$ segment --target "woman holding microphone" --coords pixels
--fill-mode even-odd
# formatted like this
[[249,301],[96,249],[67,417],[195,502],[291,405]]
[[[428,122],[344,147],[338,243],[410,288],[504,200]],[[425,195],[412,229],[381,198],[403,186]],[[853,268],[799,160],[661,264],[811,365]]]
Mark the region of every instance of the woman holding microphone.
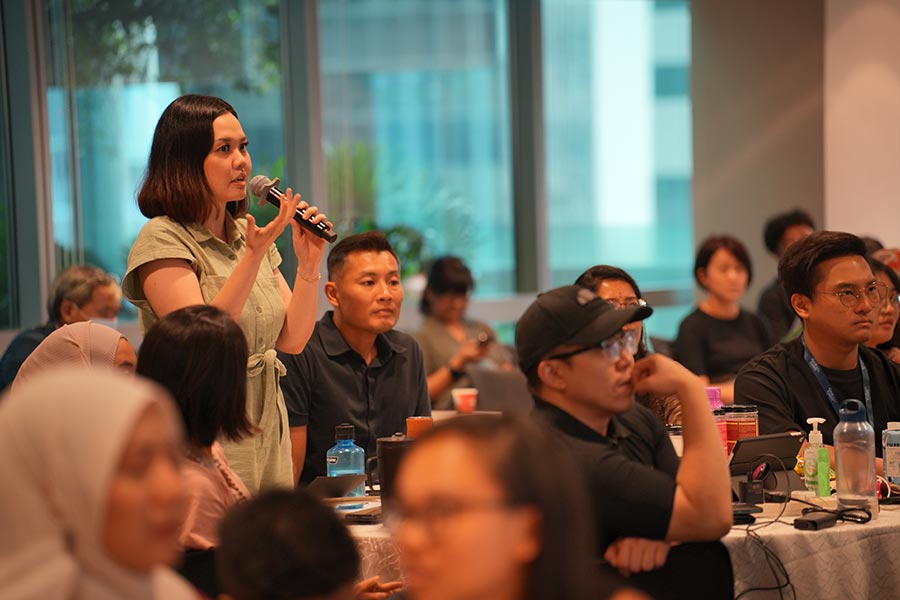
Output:
[[[249,345],[247,416],[256,433],[238,442],[220,441],[232,467],[252,493],[274,486],[289,487],[293,484],[287,417],[279,382],[285,368],[276,357],[275,348],[288,353],[300,353],[311,334],[316,316],[319,265],[325,242],[292,220],[297,209],[305,209],[305,218],[315,225],[326,218],[288,188],[276,218],[262,228],[248,212],[247,190],[252,166],[246,137],[233,107],[219,98],[188,94],[173,101],[164,111],[154,133],[146,174],[138,195],[139,210],[151,220],[145,224],[130,251],[123,289],[125,296],[139,308],[142,333],[160,318],[187,305],[211,304],[227,312],[240,324]],[[292,291],[278,269],[282,258],[273,243],[290,222],[298,267]]]

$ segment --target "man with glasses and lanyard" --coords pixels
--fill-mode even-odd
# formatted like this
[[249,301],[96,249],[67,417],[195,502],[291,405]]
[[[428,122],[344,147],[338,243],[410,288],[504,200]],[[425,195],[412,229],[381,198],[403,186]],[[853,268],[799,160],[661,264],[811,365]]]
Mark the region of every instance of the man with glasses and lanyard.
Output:
[[[871,335],[881,307],[887,299],[886,287],[877,281],[865,258],[866,248],[861,239],[849,233],[823,231],[815,233],[791,246],[779,261],[778,276],[795,312],[803,323],[803,334],[795,340],[777,345],[753,359],[740,371],[735,384],[735,403],[758,405],[760,434],[790,431],[810,432],[807,417],[822,417],[826,422],[819,427],[826,445],[832,448],[834,427],[839,423],[838,408],[845,399],[858,399],[865,405],[868,419],[877,433],[885,429],[888,421],[900,420],[900,369],[881,352],[864,345]],[[880,442],[876,447],[878,473],[883,474]]]
[[[566,286],[540,294],[519,320],[516,329],[516,349],[535,401],[534,417],[557,433],[582,470],[598,523],[598,554],[625,576],[656,569],[666,563],[671,542],[716,541],[728,531],[732,523],[730,481],[720,437],[701,381],[677,362],[657,354],[634,361],[638,340],[636,329],[625,326],[650,316],[652,309],[645,305],[615,307],[582,286]],[[662,422],[645,407],[634,402],[634,393],[675,394],[681,399],[684,448],[680,465]],[[726,552],[719,543],[711,552]],[[632,580],[628,582],[652,590]]]

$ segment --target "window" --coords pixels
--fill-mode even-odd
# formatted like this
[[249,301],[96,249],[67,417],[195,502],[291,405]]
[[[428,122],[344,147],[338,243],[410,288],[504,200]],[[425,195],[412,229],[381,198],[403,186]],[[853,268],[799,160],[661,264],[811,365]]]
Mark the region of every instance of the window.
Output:
[[383,0],[319,0],[319,10],[323,135],[322,146],[328,181],[329,211],[342,233],[378,228],[386,231],[400,254],[405,276],[419,271],[428,259],[449,253],[463,257],[474,273],[479,297],[512,294],[515,284],[511,185],[506,0],[403,2]]
[[[48,3],[49,45],[53,61],[48,92],[53,227],[57,271],[72,263],[89,262],[122,277],[131,245],[146,219],[139,212],[135,198],[145,168],[155,124],[166,105],[185,92],[221,96],[235,107],[250,143],[254,172],[275,176],[284,175],[281,74],[277,0],[217,0],[120,2],[55,0]],[[275,212],[271,206],[251,209],[266,222]]]
[[[692,289],[693,255],[691,196],[691,112],[689,82],[690,56],[690,14],[686,1],[612,0],[545,0],[542,4],[545,128],[549,263],[553,285],[571,284],[584,269],[599,262],[627,269],[645,291],[657,289]],[[683,305],[659,310],[647,324],[653,334],[672,338],[688,307]]]
[[[13,253],[13,241],[10,236],[12,220],[11,208],[13,199],[12,183],[10,175],[11,159],[10,133],[8,129],[9,119],[9,113],[7,103],[7,66],[3,46],[0,44],[0,329],[11,328],[14,324],[14,301],[12,291],[12,279],[11,264]],[[0,31],[3,31],[2,14],[0,14]]]

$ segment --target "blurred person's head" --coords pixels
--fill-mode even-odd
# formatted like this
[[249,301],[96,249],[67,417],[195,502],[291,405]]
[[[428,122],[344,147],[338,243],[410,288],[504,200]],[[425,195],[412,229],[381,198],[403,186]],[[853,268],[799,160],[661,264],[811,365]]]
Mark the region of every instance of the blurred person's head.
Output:
[[220,544],[216,557],[221,589],[230,600],[352,600],[354,596],[353,586],[360,573],[360,559],[354,540],[333,509],[323,505],[304,489],[288,491],[284,490],[267,492],[248,502],[237,506],[228,513],[220,525]]
[[[186,598],[187,586],[165,567],[180,555],[178,539],[185,507],[180,470],[182,451],[181,428],[167,392],[154,384],[108,369],[68,368],[50,370],[28,381],[8,395],[0,410],[0,525],[0,569],[7,574],[0,583],[0,597],[5,597],[4,584],[35,591],[26,597],[49,597],[63,590],[74,590],[71,598]],[[15,573],[4,567],[16,565]]]
[[[629,308],[646,305],[637,283],[627,272],[620,268],[608,265],[596,265],[588,269],[579,276],[574,283],[592,290],[602,299],[616,308]],[[636,358],[644,357],[648,352],[644,336],[643,325],[641,321],[635,321],[625,325],[622,329],[634,329],[637,333],[640,340]]]
[[48,314],[51,321],[59,325],[68,324],[89,320],[97,320],[101,322],[115,322],[121,306],[121,291],[114,277],[101,269],[88,265],[76,265],[67,268],[60,273],[52,283],[47,303]]
[[247,393],[246,366],[249,353],[246,339],[239,325],[224,310],[208,305],[198,305],[180,309],[167,315],[152,326],[144,337],[138,356],[137,373],[161,384],[172,394],[181,413],[189,442],[199,447],[208,447],[217,439],[239,440],[253,430],[246,416],[246,399]]
[[722,302],[735,303],[740,300],[752,278],[752,265],[747,250],[741,242],[732,236],[710,236],[700,244],[695,259],[694,274],[697,284],[710,295]]
[[866,247],[868,255],[871,255],[880,250],[884,249],[883,243],[878,239],[874,237],[870,236],[863,236],[861,237]]
[[871,347],[881,346],[893,340],[900,312],[900,277],[892,268],[877,260],[870,258],[869,263],[877,282],[883,285],[886,292],[886,298],[878,313],[872,334],[866,344]]
[[786,249],[795,242],[814,232],[815,226],[812,217],[805,211],[797,209],[788,212],[776,215],[766,222],[764,232],[764,242],[770,253],[780,258]]
[[778,264],[778,277],[795,312],[804,322],[804,331],[849,347],[864,343],[871,337],[878,309],[882,306],[884,298],[873,272],[867,261],[865,244],[859,237],[845,232],[819,231],[795,243],[783,255]]
[[435,260],[429,271],[427,283],[420,302],[420,312],[425,315],[430,315],[443,323],[451,324],[461,322],[465,315],[470,293],[476,286],[470,270],[460,258],[453,256],[445,256]]
[[177,98],[164,110],[157,124],[152,141],[147,168],[138,196],[138,204],[142,214],[148,218],[167,216],[180,223],[203,223],[223,205],[234,216],[242,216],[247,210],[246,186],[249,181],[252,166],[247,147],[247,141],[234,108],[227,102],[217,97],[189,94]]
[[399,550],[401,564],[410,600],[516,600],[552,598],[562,600],[593,597],[594,570],[590,562],[596,551],[590,523],[582,522],[572,528],[572,514],[590,519],[581,479],[570,460],[536,423],[505,417],[475,415],[449,420],[415,441],[404,457],[397,473],[395,501],[385,507],[387,523]]
[[342,333],[347,331],[369,335],[377,335],[391,330],[398,320],[403,299],[399,260],[385,235],[377,230],[344,237],[333,247],[327,259],[328,280],[324,287],[326,297],[334,309],[334,323]]
[[634,396],[631,374],[638,345],[636,330],[624,328],[631,322],[645,319],[652,314],[652,308],[645,306],[617,309],[597,295],[593,290],[580,286],[565,286],[540,294],[521,316],[516,326],[515,341],[520,367],[526,376],[531,390],[542,399],[555,405],[572,414],[589,413],[606,417],[623,412],[632,406]]
[[133,347],[123,335],[115,329],[90,321],[83,321],[59,327],[41,342],[22,364],[12,385],[13,390],[25,381],[51,369],[63,366],[82,366],[92,368],[105,368],[112,367],[130,373],[134,371],[137,360]]

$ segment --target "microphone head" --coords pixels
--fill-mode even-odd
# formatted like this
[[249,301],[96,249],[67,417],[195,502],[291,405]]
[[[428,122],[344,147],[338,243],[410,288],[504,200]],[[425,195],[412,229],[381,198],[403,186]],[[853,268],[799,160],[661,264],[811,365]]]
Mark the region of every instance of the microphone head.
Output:
[[249,183],[249,191],[260,200],[260,203],[264,203],[270,188],[276,184],[266,176],[261,174],[253,177]]

